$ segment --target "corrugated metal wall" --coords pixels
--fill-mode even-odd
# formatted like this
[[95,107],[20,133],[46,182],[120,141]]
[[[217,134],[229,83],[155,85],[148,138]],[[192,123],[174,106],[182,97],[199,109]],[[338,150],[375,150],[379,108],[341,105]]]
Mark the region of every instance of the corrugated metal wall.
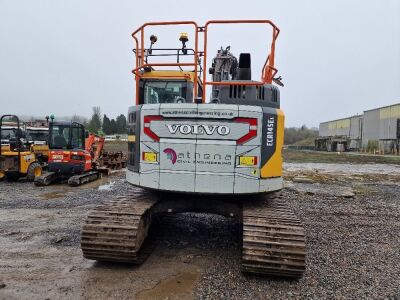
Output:
[[397,121],[400,117],[400,104],[398,105],[388,107],[379,109],[380,124],[379,139],[385,140],[390,139],[396,139],[397,137]]
[[394,147],[400,134],[397,129],[398,123],[400,119],[400,103],[389,106],[366,111],[364,111],[364,115],[357,116],[321,123],[319,127],[319,133],[320,137],[348,137],[353,144],[358,144],[362,138],[362,147],[367,147],[369,141],[378,141],[381,148],[389,149]]
[[352,139],[360,139],[361,137],[362,120],[362,116],[353,116],[353,117],[332,121],[320,123],[319,128],[319,137],[328,137],[341,136],[348,137]]
[[361,139],[362,132],[362,128],[363,116],[354,116],[350,118],[350,138],[353,139]]
[[325,137],[330,136],[329,127],[328,122],[324,122],[326,123],[320,123],[319,128],[319,136],[321,137]]
[[363,125],[363,134],[362,145],[363,147],[367,147],[369,139],[370,140],[379,140],[379,109],[375,109],[375,110],[366,111],[364,112]]
[[343,136],[349,136],[350,134],[350,118],[344,118],[346,119],[342,119],[323,123],[320,124],[319,131],[319,135],[322,137]]
[[400,119],[400,104],[368,111],[364,112],[363,139],[363,144],[364,148],[367,145],[369,140],[397,140],[397,120]]

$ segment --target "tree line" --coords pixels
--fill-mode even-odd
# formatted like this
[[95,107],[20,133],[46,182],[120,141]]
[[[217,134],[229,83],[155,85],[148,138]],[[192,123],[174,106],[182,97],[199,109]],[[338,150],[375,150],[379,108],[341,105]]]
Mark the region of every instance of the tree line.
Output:
[[114,119],[110,119],[105,113],[102,117],[100,107],[93,107],[93,112],[91,117],[89,121],[83,122],[88,131],[93,133],[110,135],[111,134],[123,134],[127,133],[127,121],[125,115],[121,114]]
[[287,145],[299,144],[304,145],[314,145],[314,141],[318,136],[318,129],[316,128],[306,128],[308,127],[304,125],[299,128],[295,127],[285,128],[284,137],[284,144]]

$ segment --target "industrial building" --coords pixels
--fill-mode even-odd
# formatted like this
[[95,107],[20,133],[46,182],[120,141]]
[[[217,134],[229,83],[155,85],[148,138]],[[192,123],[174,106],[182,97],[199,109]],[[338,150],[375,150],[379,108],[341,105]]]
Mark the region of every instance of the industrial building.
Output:
[[400,103],[392,105],[364,111],[363,115],[358,115],[331,121],[320,123],[319,128],[319,136],[315,141],[315,146],[316,150],[333,151],[362,151],[386,153],[394,153],[399,154],[400,138]]

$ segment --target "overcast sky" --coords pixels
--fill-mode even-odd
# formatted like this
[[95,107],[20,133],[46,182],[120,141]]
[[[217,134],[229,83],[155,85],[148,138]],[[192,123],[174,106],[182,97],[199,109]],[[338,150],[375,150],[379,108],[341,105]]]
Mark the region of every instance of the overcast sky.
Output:
[[[127,112],[127,107],[134,104],[134,85],[133,76],[130,72],[134,67],[132,32],[144,22],[170,20],[195,20],[200,26],[210,19],[270,19],[282,30],[277,42],[276,65],[285,84],[281,91],[281,105],[286,113],[286,126],[318,126],[319,122],[360,113],[364,110],[400,102],[400,0],[388,0],[282,1],[214,1],[163,0],[141,1],[128,0],[110,1],[94,1],[72,0],[64,1],[0,0],[0,113],[44,116],[51,113],[60,116],[77,114],[90,117],[92,106],[100,106],[103,113],[112,117]],[[230,43],[235,54],[241,51],[258,51],[264,49],[270,35],[265,35],[256,30],[236,29],[220,36],[222,46],[222,37],[236,39]],[[261,69],[265,52],[256,54],[252,61],[253,69]],[[179,46],[178,36],[174,36],[174,43]],[[210,57],[217,49],[208,49]],[[212,39],[218,44],[217,37]]]

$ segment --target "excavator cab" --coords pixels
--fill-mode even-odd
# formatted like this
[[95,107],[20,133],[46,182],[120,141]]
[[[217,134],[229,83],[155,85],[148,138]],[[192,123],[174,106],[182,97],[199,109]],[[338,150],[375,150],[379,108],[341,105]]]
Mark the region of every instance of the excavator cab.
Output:
[[[91,169],[91,156],[89,152],[85,150],[85,129],[83,125],[77,122],[54,121],[49,123],[49,143],[50,153],[48,163],[49,172],[53,172],[68,177],[72,174],[80,174]],[[89,160],[89,164],[85,162]]]
[[193,88],[193,82],[182,80],[175,80],[167,79],[169,80],[154,78],[147,79],[142,79],[140,86],[140,100],[141,104],[154,104],[177,103],[193,103],[193,96],[192,92]]
[[53,150],[61,149],[64,150],[81,150],[85,149],[85,129],[83,125],[79,123],[75,122],[51,122],[49,129],[49,148]]

